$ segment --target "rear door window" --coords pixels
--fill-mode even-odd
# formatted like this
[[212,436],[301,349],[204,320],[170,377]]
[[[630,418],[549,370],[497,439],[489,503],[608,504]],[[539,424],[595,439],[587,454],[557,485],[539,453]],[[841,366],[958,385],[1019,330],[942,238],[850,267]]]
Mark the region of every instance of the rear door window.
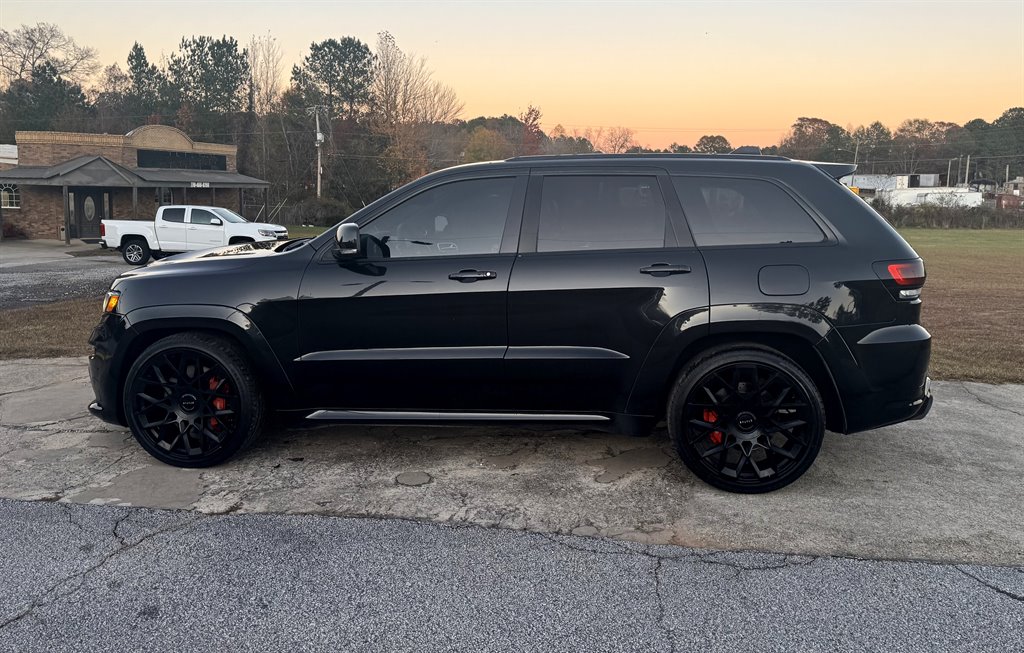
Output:
[[571,176],[552,175],[544,177],[539,215],[537,252],[625,249],[661,248],[665,246],[667,216],[665,203],[656,177],[636,175],[589,175]]
[[167,208],[163,210],[162,219],[167,222],[183,223],[185,216],[185,208]]
[[673,181],[697,246],[732,245],[753,245],[821,242],[826,236],[805,209],[780,187],[768,181],[755,179],[699,177],[674,177]]

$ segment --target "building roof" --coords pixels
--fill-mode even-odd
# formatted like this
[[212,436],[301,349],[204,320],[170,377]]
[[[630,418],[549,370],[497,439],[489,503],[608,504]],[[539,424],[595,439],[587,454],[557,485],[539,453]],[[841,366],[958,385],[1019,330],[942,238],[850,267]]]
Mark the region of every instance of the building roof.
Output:
[[94,186],[138,188],[169,186],[189,186],[194,183],[216,188],[260,188],[269,186],[269,182],[234,172],[214,170],[131,168],[119,165],[103,156],[83,156],[52,166],[20,166],[0,171],[0,182],[26,185],[53,186]]

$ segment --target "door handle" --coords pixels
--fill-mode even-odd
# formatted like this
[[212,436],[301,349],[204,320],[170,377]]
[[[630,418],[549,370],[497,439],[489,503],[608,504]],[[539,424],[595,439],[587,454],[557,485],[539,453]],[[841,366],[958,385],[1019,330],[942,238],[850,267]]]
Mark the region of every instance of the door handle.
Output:
[[642,273],[660,277],[675,274],[683,274],[691,272],[691,267],[687,265],[676,265],[665,263],[656,263],[652,265],[640,268],[640,272]]
[[479,271],[471,269],[468,269],[447,275],[449,279],[465,283],[481,280],[496,279],[497,275],[495,271]]

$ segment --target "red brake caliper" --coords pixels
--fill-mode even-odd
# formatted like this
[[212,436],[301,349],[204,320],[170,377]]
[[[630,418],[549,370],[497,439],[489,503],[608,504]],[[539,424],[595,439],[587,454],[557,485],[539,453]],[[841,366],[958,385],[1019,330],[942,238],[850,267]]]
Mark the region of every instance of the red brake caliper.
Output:
[[[226,409],[226,399],[222,397],[216,397],[212,402],[214,409],[220,411]],[[209,381],[209,389],[212,391],[216,391],[220,382],[219,378],[211,377]],[[211,417],[209,421],[209,427],[214,428],[218,427],[219,421],[215,417]],[[227,386],[225,383],[224,391],[227,391]]]
[[[712,409],[704,409],[703,414],[704,421],[713,424],[717,422],[718,418],[717,412]],[[723,439],[723,435],[721,431],[716,430],[711,432],[709,437],[712,444],[716,445],[720,445]]]

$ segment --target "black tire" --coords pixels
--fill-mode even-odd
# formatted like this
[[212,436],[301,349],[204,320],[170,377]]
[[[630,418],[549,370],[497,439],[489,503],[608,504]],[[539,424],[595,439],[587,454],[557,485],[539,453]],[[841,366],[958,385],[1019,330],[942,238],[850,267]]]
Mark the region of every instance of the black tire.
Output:
[[821,396],[812,379],[795,362],[775,351],[753,345],[720,348],[704,353],[685,367],[678,379],[669,400],[667,419],[669,433],[683,463],[697,476],[714,487],[736,493],[765,493],[784,487],[803,475],[818,455],[825,432],[825,409]]
[[121,250],[124,261],[130,265],[138,266],[145,265],[149,260],[152,253],[146,240],[141,238],[129,238],[122,245]]
[[129,427],[137,441],[159,461],[178,467],[197,468],[215,466],[251,446],[261,433],[265,410],[264,399],[249,361],[240,347],[228,339],[206,333],[187,332],[162,338],[144,350],[131,366],[124,385],[123,404]]

